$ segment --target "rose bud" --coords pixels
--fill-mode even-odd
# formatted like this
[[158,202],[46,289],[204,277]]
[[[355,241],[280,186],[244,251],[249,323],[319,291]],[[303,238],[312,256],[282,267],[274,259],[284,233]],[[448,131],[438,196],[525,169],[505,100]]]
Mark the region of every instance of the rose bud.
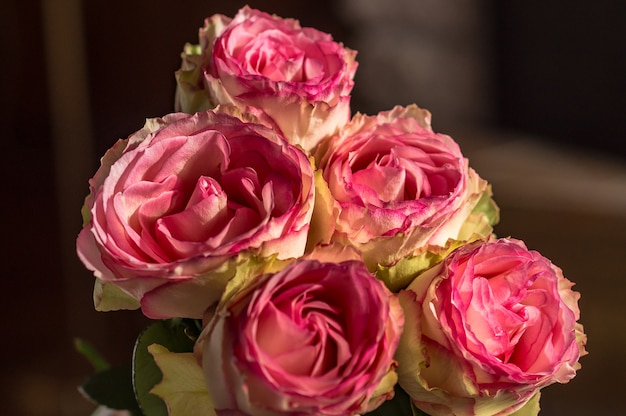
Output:
[[275,255],[279,258],[297,257],[304,253],[314,197],[312,165],[304,153],[264,126],[244,122],[225,113],[208,111],[192,115],[178,113],[148,120],[144,128],[116,144],[103,158],[99,169],[90,181],[90,192],[84,206],[84,226],[77,239],[77,252],[86,267],[94,272],[98,282],[94,294],[97,310],[109,310],[141,306],[144,314],[153,318],[181,317],[200,318],[208,306],[218,300],[227,281],[233,275],[236,261],[251,255],[263,257]]
[[208,389],[218,415],[353,415],[366,413],[393,396],[396,382],[394,355],[403,325],[402,311],[396,297],[358,261],[324,263],[313,260],[298,259],[277,272],[261,275],[239,290],[224,297],[200,336],[196,346],[199,351]]
[[[529,251],[522,241],[510,239],[477,241],[456,249],[443,261],[417,277],[399,296],[405,314],[406,324],[397,352],[399,383],[410,396],[416,406],[430,415],[508,415],[523,407],[530,399],[538,400],[539,390],[555,382],[566,383],[575,376],[586,341],[582,325],[576,322],[580,316],[578,301],[580,295],[572,290],[573,283],[564,278],[561,270],[536,251]],[[533,403],[531,413],[536,414],[539,406]]]
[[[492,233],[491,225],[497,221],[497,208],[491,199],[491,192],[487,182],[478,176],[451,137],[432,131],[429,112],[413,105],[406,107],[400,107],[372,116],[357,114],[337,135],[322,143],[315,154],[330,194],[326,216],[336,218],[330,239],[359,249],[363,254],[364,261],[372,271],[381,266],[385,267],[394,266],[401,259],[438,254],[453,245],[452,241],[482,238]],[[387,282],[393,291],[409,283],[401,281],[407,276],[402,276],[399,282]],[[327,229],[329,221],[320,221]]]
[[217,14],[205,20],[205,25],[199,32],[199,45],[187,45],[182,55],[182,67],[176,74],[177,84],[176,106],[178,111],[191,113],[221,104],[229,104],[241,107],[251,106],[259,108],[267,113],[290,142],[310,151],[322,138],[332,134],[350,119],[350,93],[354,84],[353,79],[357,66],[355,52],[334,41],[330,35],[311,28],[302,28],[297,20],[283,18],[246,7],[240,10],[233,19]]

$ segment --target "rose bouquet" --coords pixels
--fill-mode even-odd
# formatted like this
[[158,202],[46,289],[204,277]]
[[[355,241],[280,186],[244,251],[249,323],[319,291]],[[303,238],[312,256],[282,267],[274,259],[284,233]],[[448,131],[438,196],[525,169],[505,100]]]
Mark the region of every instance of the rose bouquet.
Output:
[[375,115],[351,114],[350,94],[357,65],[354,52],[318,30],[301,27],[298,22],[244,7],[233,19],[218,14],[207,19],[199,32],[199,44],[186,44],[177,73],[176,112],[148,120],[143,128],[117,143],[102,157],[101,166],[90,181],[77,246],[78,256],[95,277],[94,300],[97,311],[136,309],[155,321],[138,337],[130,367],[110,367],[84,342],[79,349],[96,365],[97,373],[81,386],[82,392],[105,409],[135,415],[511,415],[537,415],[541,388],[554,383],[565,383],[575,376],[586,340],[579,318],[578,295],[558,267],[519,240],[492,235],[499,216],[489,184],[472,169],[453,138],[433,131],[429,112],[414,105],[399,106]]

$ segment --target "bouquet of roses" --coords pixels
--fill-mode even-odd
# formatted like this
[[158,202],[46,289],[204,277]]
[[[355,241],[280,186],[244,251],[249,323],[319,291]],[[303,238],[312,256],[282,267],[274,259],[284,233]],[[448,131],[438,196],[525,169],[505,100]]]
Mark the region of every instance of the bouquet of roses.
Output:
[[130,368],[108,367],[92,349],[80,345],[98,371],[80,389],[101,406],[135,415],[505,415],[537,415],[541,388],[574,378],[586,340],[579,321],[578,294],[556,265],[518,240],[492,235],[499,214],[488,183],[473,170],[452,137],[433,131],[430,113],[412,104],[373,115],[351,114],[350,99],[357,54],[316,29],[300,27],[298,22],[244,7],[233,19],[218,14],[206,19],[197,44],[186,44],[177,73],[176,112],[148,120],[143,128],[109,149],[92,179],[83,210],[84,226],[76,241],[79,258],[96,277],[94,299],[96,310],[138,309],[154,321],[137,339]]

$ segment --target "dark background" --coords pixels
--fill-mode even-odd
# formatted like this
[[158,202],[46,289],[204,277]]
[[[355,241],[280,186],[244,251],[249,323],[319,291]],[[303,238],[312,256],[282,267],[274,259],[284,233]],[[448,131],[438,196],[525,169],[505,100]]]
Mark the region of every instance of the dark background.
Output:
[[495,16],[494,23],[496,44],[494,52],[497,81],[495,93],[496,105],[496,125],[549,137],[560,145],[575,146],[581,149],[626,156],[626,36],[626,1],[602,0],[592,2],[555,0],[543,1],[493,1]]
[[[232,16],[243,3],[204,1],[98,0],[56,2],[78,4],[83,44],[67,43],[67,48],[50,48],[45,23],[54,1],[4,0],[1,11],[0,122],[2,129],[0,173],[3,181],[0,215],[4,233],[2,248],[2,370],[0,377],[0,413],[10,415],[87,415],[92,407],[78,396],[75,387],[91,369],[72,349],[72,339],[77,336],[88,338],[114,363],[129,360],[135,336],[147,321],[136,312],[95,313],[91,299],[93,279],[75,257],[73,244],[80,227],[80,207],[87,192],[87,181],[98,167],[98,159],[115,141],[141,128],[145,118],[160,116],[173,111],[174,77],[184,42],[195,42],[204,17],[217,12]],[[620,1],[479,1],[488,15],[489,60],[485,62],[494,78],[489,91],[485,91],[493,111],[473,124],[473,131],[488,132],[489,140],[518,133],[538,144],[564,152],[579,152],[602,163],[622,166],[626,155],[625,120],[625,3]],[[582,293],[583,322],[590,337],[590,355],[582,360],[584,370],[568,385],[547,388],[542,401],[543,414],[618,414],[619,382],[626,368],[623,250],[626,246],[626,213],[608,216],[593,212],[561,210],[559,206],[531,210],[514,198],[498,199],[503,215],[497,233],[521,238],[560,265]],[[332,0],[290,2],[265,0],[248,2],[252,7],[299,19],[301,23],[329,33],[349,47],[358,30]],[[46,50],[84,63],[85,82],[56,83]],[[355,110],[371,113],[389,108],[368,98],[368,84],[360,82],[369,69],[362,65],[358,70],[352,105]],[[382,81],[390,84],[389,101],[397,94],[404,88],[393,84],[396,75],[390,70]],[[469,156],[486,140],[482,136],[475,141],[458,139]],[[448,119],[437,128],[444,132],[465,128]],[[429,97],[414,97],[421,106],[429,108]],[[358,57],[367,58],[368,47],[360,45]]]

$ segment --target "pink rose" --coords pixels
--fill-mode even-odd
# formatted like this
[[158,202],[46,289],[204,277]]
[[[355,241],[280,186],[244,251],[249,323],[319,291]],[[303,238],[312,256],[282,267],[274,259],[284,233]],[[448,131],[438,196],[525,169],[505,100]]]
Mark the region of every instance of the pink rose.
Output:
[[[90,193],[85,203],[86,222],[77,240],[77,253],[101,284],[111,284],[140,303],[144,314],[153,318],[176,317],[201,317],[207,306],[218,300],[228,279],[234,273],[230,262],[240,254],[286,258],[300,256],[304,252],[314,198],[313,174],[310,162],[305,154],[266,127],[242,121],[225,113],[208,111],[191,115],[177,113],[148,121],[143,129],[120,141],[104,155],[101,167],[90,181]],[[106,296],[112,292],[105,290],[97,295]]]
[[177,73],[177,110],[191,113],[220,104],[233,104],[237,106],[253,106],[262,109],[271,117],[291,143],[299,145],[308,150],[312,149],[320,139],[332,134],[350,119],[350,94],[357,65],[354,52],[333,41],[330,35],[311,28],[301,28],[297,20],[280,18],[245,6],[233,19],[218,14],[206,19],[204,28],[199,31],[200,45],[186,45],[181,69]]
[[543,387],[556,382],[565,383],[575,376],[580,356],[586,353],[584,346],[586,339],[579,322],[578,293],[571,290],[573,283],[564,278],[561,270],[536,251],[529,251],[521,241],[509,239],[473,242],[456,250],[444,261],[416,278],[399,296],[405,314],[406,324],[397,353],[399,383],[412,398],[416,406],[431,415],[507,415],[520,408]]
[[397,298],[358,261],[323,263],[313,260],[297,260],[275,274],[265,274],[254,279],[252,283],[221,303],[216,313],[205,328],[196,345],[202,353],[201,361],[208,389],[218,415],[348,415],[361,414],[371,410],[393,396],[393,388],[396,383],[395,364],[393,357],[402,329],[403,317]]
[[[496,206],[491,200],[488,184],[469,167],[456,142],[448,136],[432,132],[429,112],[412,105],[407,107],[400,107],[372,116],[358,114],[335,136],[321,145],[316,155],[335,205],[329,209],[329,216],[336,217],[335,230],[330,239],[354,246],[363,252],[363,258],[370,269],[380,265],[392,265],[400,259],[421,254],[431,246],[445,246],[449,240],[465,240],[475,235],[482,237],[491,234],[491,224],[497,220]],[[484,212],[485,207],[493,212]],[[479,205],[480,200],[488,203]]]

